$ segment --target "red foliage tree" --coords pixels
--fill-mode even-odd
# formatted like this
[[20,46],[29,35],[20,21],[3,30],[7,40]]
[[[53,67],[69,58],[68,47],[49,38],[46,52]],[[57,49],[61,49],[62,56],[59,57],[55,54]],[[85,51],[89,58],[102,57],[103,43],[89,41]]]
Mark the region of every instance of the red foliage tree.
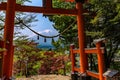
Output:
[[50,52],[46,52],[43,54],[47,57],[42,59],[43,62],[40,69],[39,70],[39,74],[58,74],[58,70],[66,68],[65,67],[65,63],[64,65],[65,60],[69,60],[67,59],[69,58],[64,55],[55,55],[55,53],[51,51]]

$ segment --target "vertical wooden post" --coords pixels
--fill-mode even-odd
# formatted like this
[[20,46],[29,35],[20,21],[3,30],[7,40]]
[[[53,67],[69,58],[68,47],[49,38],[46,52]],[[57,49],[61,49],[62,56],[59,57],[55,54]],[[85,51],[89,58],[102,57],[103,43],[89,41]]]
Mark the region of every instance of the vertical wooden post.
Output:
[[45,2],[46,6],[46,8],[49,9],[53,8],[52,7],[52,0],[46,0],[46,4]]
[[96,43],[97,50],[98,52],[97,51],[98,62],[98,66],[99,74],[99,78],[100,80],[104,80],[103,75],[103,55],[100,49],[101,45],[101,42],[100,42]]
[[72,65],[72,71],[71,76],[71,80],[77,80],[78,78],[78,73],[77,75],[74,69],[75,67],[75,54],[73,53],[73,49],[76,47],[74,45],[70,45],[70,53],[72,54],[70,54]]
[[78,31],[79,45],[80,58],[80,62],[81,72],[82,73],[86,72],[86,70],[88,66],[87,56],[84,51],[85,46],[84,42],[85,40],[84,35],[85,35],[84,31],[84,27],[83,14],[83,6],[81,2],[77,2],[76,4],[76,8],[78,11],[77,19]]
[[72,73],[74,73],[75,61],[75,56],[73,52],[74,46],[75,45],[70,45],[70,54],[72,65]]
[[[4,51],[0,51],[0,79],[3,78],[3,73],[4,61],[5,51],[3,50]],[[0,40],[0,48],[3,48],[4,46],[4,41],[2,40]]]
[[5,43],[4,46],[7,50],[7,54],[5,55],[4,64],[4,70],[3,75],[5,75],[7,79],[8,80],[9,80],[9,79],[12,75],[12,71],[13,57],[13,41],[14,27],[14,22],[15,12],[15,8],[16,0],[7,0],[7,6],[6,15],[5,22],[4,35],[4,39]]

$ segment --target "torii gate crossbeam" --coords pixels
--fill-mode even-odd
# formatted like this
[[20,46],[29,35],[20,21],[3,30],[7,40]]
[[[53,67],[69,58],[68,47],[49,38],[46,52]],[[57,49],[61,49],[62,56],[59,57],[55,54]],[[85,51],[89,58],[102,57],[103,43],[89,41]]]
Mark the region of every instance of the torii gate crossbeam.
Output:
[[[60,9],[56,8],[50,8],[40,7],[32,6],[28,6],[17,4],[15,4],[15,11],[20,12],[26,12],[39,13],[52,14],[56,14],[60,15],[58,14],[69,15],[73,15],[73,16],[77,15],[77,9],[62,9],[58,8]],[[0,6],[0,10],[6,10],[7,6],[7,3],[1,3]]]

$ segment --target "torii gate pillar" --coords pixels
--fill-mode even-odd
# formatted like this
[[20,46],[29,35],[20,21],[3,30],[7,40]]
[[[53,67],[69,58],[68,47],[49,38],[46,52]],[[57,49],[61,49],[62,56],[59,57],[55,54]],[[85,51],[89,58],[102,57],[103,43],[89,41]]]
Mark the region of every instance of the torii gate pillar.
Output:
[[4,42],[5,40],[4,46],[6,49],[7,50],[4,61],[4,69],[3,73],[4,71],[3,76],[4,74],[7,79],[8,80],[9,80],[9,79],[12,75],[13,57],[14,52],[12,51],[14,51],[13,48],[13,41],[14,27],[14,22],[15,12],[15,8],[16,0],[7,0],[7,4],[6,13],[5,21],[4,34]]
[[77,2],[76,5],[76,9],[78,10],[77,19],[78,31],[78,35],[79,47],[80,61],[81,73],[85,73],[88,67],[87,53],[86,55],[84,50],[85,48],[85,41],[84,43],[85,39],[84,35],[85,36],[84,30],[85,32],[84,27],[84,22],[83,18],[84,20],[83,15],[83,11],[84,13],[83,8],[83,3],[81,2]]

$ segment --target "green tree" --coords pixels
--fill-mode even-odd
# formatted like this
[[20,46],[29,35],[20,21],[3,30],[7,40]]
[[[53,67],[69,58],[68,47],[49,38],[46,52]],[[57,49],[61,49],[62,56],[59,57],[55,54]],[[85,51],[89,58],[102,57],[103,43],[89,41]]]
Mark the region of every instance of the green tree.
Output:
[[105,63],[106,69],[109,68],[110,68],[111,64],[114,61],[112,61],[115,56],[116,53],[118,53],[118,49],[120,44],[120,38],[119,40],[120,36],[119,32],[120,30],[120,25],[119,27],[120,22],[118,21],[120,21],[119,17],[120,13],[119,15],[120,9],[120,3],[116,0],[117,1],[109,0],[100,0],[102,1],[91,0],[91,4],[93,7],[93,8],[96,12],[96,16],[95,18],[91,20],[92,25],[93,23],[94,29],[95,29],[100,32],[102,32],[103,35],[100,37],[105,37],[107,39],[107,43],[105,43],[106,50],[105,51]]
[[[105,57],[105,63],[106,71],[109,67],[110,68],[113,59],[118,50],[120,43],[120,33],[119,35],[120,27],[119,28],[120,20],[120,3],[117,1],[119,0],[90,0],[89,3],[86,3],[83,5],[85,10],[86,8],[89,12],[90,13],[86,13],[82,14],[84,15],[85,28],[86,36],[90,36],[93,38],[91,39],[101,38],[105,38],[107,39],[107,43],[105,43],[104,47],[105,45],[105,49],[106,47],[104,55]],[[49,19],[55,23],[54,26],[54,28],[58,30],[60,34],[67,26],[68,26],[73,22],[75,21],[75,17],[59,15],[52,15],[54,16],[49,16]],[[76,23],[66,31],[65,34],[62,34],[62,39],[61,39],[63,44],[65,45],[69,45],[69,44],[77,42],[77,28]],[[60,1],[57,1],[53,0],[53,6],[56,8],[64,8],[68,9],[69,8],[73,8],[75,7],[75,3],[70,3],[68,2],[64,3]],[[74,38],[75,36],[75,40],[73,40]],[[93,46],[95,45],[90,45]],[[77,43],[76,45],[78,45]]]
[[40,49],[37,48],[37,43],[36,43],[32,40],[28,40],[30,39],[25,36],[21,36],[17,38],[14,43],[15,45],[15,51],[14,55],[15,53],[14,58],[15,58],[14,61],[15,70],[14,71],[16,75],[17,73],[17,76],[23,76],[25,75],[26,77],[32,75],[38,74],[38,70],[40,66]]

